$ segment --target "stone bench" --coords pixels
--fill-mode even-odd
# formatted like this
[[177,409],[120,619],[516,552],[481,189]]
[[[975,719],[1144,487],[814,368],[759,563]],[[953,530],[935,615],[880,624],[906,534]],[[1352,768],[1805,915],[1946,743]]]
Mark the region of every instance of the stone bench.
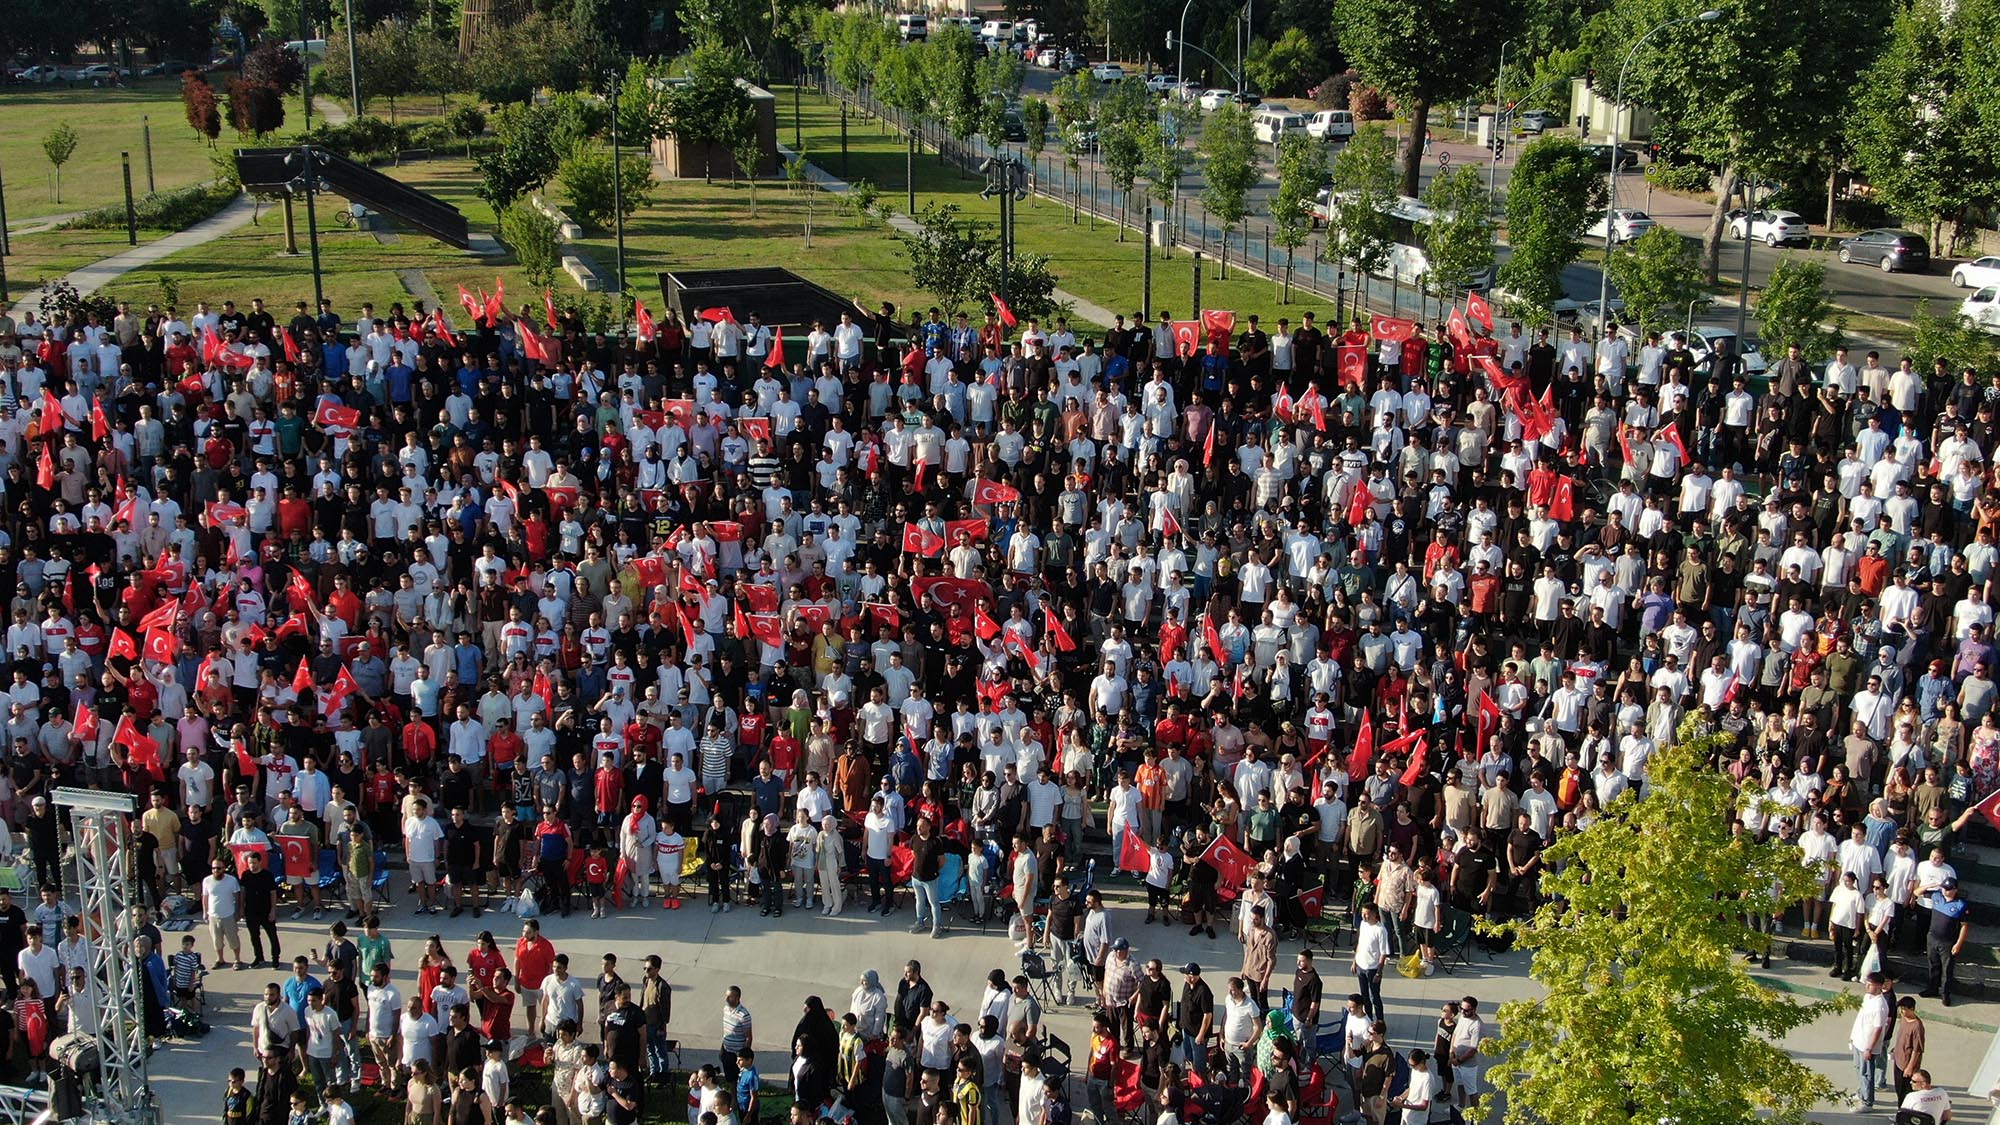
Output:
[[561,259],[561,267],[585,292],[597,292],[603,290],[603,284],[595,269],[586,259],[574,254],[566,254]]

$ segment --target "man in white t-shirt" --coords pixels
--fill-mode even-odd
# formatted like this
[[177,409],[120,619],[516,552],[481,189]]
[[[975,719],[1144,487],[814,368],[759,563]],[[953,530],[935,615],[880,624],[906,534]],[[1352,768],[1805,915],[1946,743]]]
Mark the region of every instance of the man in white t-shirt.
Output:
[[440,910],[435,901],[438,884],[437,867],[439,846],[443,839],[443,828],[431,814],[429,802],[419,800],[416,814],[406,819],[403,826],[406,859],[420,900],[419,914],[435,914]]
[[239,968],[243,967],[239,921],[241,914],[241,888],[225,861],[219,858],[211,866],[211,874],[202,880],[200,891],[202,908],[213,946],[215,961],[218,969],[224,960],[225,944],[233,954],[230,958]]
[[1866,978],[1865,991],[1851,1028],[1850,1045],[1857,1074],[1858,1095],[1864,1112],[1872,1112],[1875,1104],[1875,1090],[1879,1080],[1879,1061],[1883,1053],[1881,1049],[1890,1027],[1890,1010],[1886,994],[1886,979],[1879,973],[1872,973]]

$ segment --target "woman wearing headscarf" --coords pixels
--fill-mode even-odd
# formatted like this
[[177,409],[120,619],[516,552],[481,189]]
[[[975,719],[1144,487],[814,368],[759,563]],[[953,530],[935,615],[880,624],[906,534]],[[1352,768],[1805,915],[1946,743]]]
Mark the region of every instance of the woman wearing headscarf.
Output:
[[651,876],[655,866],[657,823],[649,811],[649,799],[644,795],[636,795],[631,799],[629,815],[620,823],[618,835],[618,869],[616,877],[619,887],[634,898],[641,907],[650,907]]
[[784,904],[784,879],[790,856],[790,842],[781,830],[779,818],[774,814],[764,816],[759,831],[751,842],[752,853],[745,860],[753,865],[760,879],[760,916],[782,916]]
[[873,1044],[883,1041],[887,1035],[889,1011],[888,998],[875,970],[868,969],[861,972],[860,983],[851,995],[849,1009],[857,1018],[857,1032],[866,1043]]
[[830,1091],[838,1054],[839,1028],[817,995],[806,998],[802,1016],[793,1033],[795,1060],[793,1070],[795,1081],[795,1097],[800,1105],[819,1106]]
[[1270,870],[1270,894],[1278,906],[1278,933],[1302,929],[1305,920],[1302,906],[1296,900],[1297,894],[1303,889],[1306,873],[1300,839],[1296,836],[1287,835],[1282,842],[1282,852]]
[[822,818],[817,845],[817,868],[823,916],[839,915],[844,905],[844,892],[841,880],[841,871],[845,857],[845,844],[834,815],[828,814]]

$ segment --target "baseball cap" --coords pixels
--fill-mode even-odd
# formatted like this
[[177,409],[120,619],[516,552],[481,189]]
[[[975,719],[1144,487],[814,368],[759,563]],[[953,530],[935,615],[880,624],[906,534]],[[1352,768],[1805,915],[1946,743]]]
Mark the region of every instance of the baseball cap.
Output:
[[1199,976],[1201,971],[1199,964],[1190,961],[1181,968],[1184,975],[1193,976]]
[[1121,937],[1115,940],[1112,946],[1114,951],[1129,951],[1130,947],[1129,940]]

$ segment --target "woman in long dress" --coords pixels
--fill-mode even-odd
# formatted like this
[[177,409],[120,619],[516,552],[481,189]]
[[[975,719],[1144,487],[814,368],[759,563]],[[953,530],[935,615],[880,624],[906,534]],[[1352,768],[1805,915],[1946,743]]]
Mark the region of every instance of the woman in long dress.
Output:
[[632,798],[629,815],[620,822],[618,840],[618,877],[641,907],[650,906],[651,878],[655,866],[657,822],[650,813],[648,798],[640,794]]

